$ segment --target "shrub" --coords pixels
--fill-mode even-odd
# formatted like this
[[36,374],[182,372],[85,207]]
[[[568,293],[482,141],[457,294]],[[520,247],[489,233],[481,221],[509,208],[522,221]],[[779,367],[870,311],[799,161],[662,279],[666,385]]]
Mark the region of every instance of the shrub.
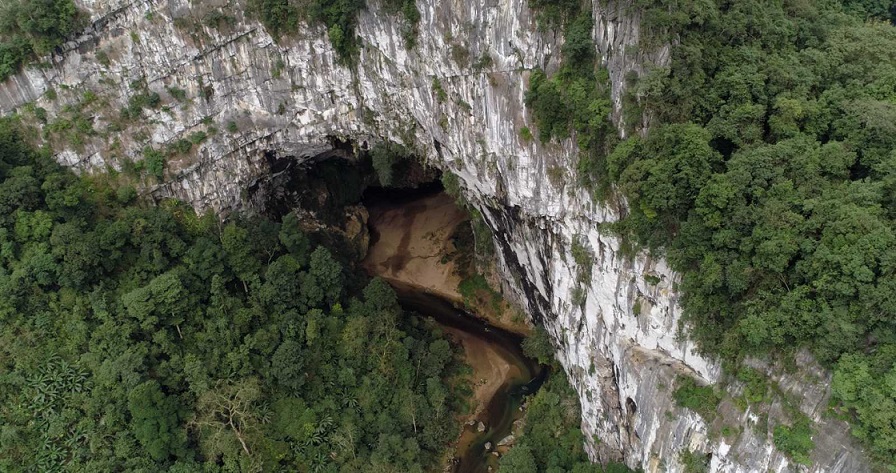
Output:
[[161,152],[150,147],[146,147],[143,152],[145,169],[152,175],[161,180],[164,176],[164,170],[166,162],[165,157]]
[[197,131],[192,133],[188,136],[188,140],[193,144],[199,144],[207,139],[208,135],[205,131]]
[[706,473],[709,469],[709,458],[705,455],[698,452],[687,449],[679,451],[679,459],[684,469],[684,473]]
[[137,197],[137,193],[136,189],[132,186],[128,185],[124,185],[117,188],[116,193],[116,200],[122,204],[127,204],[133,201]]
[[4,4],[3,16],[0,20],[0,69],[0,81],[4,80],[19,70],[24,63],[41,55],[47,54],[65,42],[68,37],[81,28],[84,16],[77,8],[73,0],[20,0],[16,2],[8,2]]
[[438,78],[434,78],[432,82],[432,89],[435,94],[438,101],[443,102],[447,101],[448,96],[441,83]]
[[193,144],[190,139],[179,139],[169,145],[169,153],[176,154],[185,154],[189,152],[192,148]]
[[712,386],[699,386],[694,379],[687,377],[678,377],[677,382],[678,386],[672,395],[678,406],[689,409],[699,414],[707,422],[711,422],[714,418],[716,414],[716,409],[721,399]]
[[780,425],[776,426],[774,430],[774,443],[777,448],[785,453],[798,463],[809,466],[811,465],[810,455],[815,446],[814,442],[811,437],[812,431],[808,417],[801,415],[799,419],[792,426]]
[[186,90],[180,88],[175,85],[166,87],[166,89],[173,98],[179,102],[182,102],[186,100],[186,96],[187,94]]
[[384,143],[379,143],[372,148],[370,152],[373,167],[377,175],[380,182],[383,186],[389,186],[393,185],[395,181],[394,172],[395,165],[400,162],[411,158],[411,154],[404,146],[391,142]]

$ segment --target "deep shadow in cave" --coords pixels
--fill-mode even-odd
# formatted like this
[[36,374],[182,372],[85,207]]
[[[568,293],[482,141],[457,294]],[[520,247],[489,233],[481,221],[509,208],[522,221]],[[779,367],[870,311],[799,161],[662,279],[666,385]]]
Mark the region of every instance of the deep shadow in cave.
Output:
[[[267,154],[270,176],[249,188],[248,198],[258,210],[277,221],[294,210],[306,221],[333,229],[346,227],[349,220],[360,212],[366,215],[368,208],[413,206],[420,201],[444,192],[439,170],[426,168],[416,160],[400,160],[393,165],[394,185],[382,187],[366,150],[354,155],[350,145],[341,142],[339,147],[301,162],[291,157],[278,158],[271,153]],[[508,378],[487,404],[478,417],[488,428],[482,432],[476,432],[472,426],[467,426],[453,466],[453,472],[486,472],[497,460],[488,449],[510,433],[514,421],[519,418],[523,396],[534,393],[544,381],[548,370],[522,353],[520,336],[500,329],[436,296],[414,288],[397,287],[401,304],[409,312],[434,319],[440,324],[481,340],[503,353],[518,369],[518,375]],[[338,249],[336,257],[346,263],[357,262],[357,248],[354,242],[343,240],[338,231],[315,232],[315,239],[328,239],[329,247]],[[469,240],[468,245],[472,248],[472,233],[469,225],[460,225],[454,238]],[[358,269],[346,278],[361,287],[368,278]],[[369,245],[377,244],[378,236],[376,230],[368,222]]]

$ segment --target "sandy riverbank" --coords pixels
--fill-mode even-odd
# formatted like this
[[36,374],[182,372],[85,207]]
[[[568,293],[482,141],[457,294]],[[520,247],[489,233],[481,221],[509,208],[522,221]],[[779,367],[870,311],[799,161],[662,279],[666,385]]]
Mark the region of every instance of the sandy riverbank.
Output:
[[[451,254],[454,250],[451,240],[457,226],[467,220],[466,214],[458,208],[451,197],[442,192],[404,205],[374,205],[369,207],[369,222],[373,233],[370,246],[364,264],[367,270],[397,285],[430,292],[457,303],[462,303],[462,297],[457,288],[461,278],[456,274],[454,262],[443,256]],[[463,346],[467,361],[473,369],[474,391],[476,406],[473,415],[478,415],[499,388],[511,377],[520,376],[520,371],[505,354],[482,339],[462,331],[445,327],[445,331]]]

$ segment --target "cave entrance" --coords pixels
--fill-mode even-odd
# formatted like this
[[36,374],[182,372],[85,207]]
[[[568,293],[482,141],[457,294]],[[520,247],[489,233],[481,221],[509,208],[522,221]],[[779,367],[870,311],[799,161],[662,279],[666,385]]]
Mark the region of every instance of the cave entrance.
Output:
[[271,151],[265,154],[269,172],[266,177],[252,184],[247,190],[246,198],[248,205],[270,218],[278,220],[288,213],[295,211],[303,213],[326,225],[337,225],[344,217],[347,208],[360,205],[378,205],[391,202],[402,204],[443,191],[440,170],[424,165],[419,158],[400,145],[388,143],[369,148],[366,142],[359,146],[333,139],[333,149],[314,156],[297,159],[291,156],[279,157]]

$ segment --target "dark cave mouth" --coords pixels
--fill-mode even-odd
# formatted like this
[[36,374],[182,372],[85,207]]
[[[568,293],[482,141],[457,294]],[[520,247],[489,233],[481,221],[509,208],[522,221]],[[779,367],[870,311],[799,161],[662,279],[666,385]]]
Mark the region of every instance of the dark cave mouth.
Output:
[[291,156],[278,157],[273,151],[264,152],[268,168],[268,174],[247,188],[244,198],[247,206],[274,220],[279,220],[292,211],[298,210],[312,213],[321,223],[338,226],[345,216],[345,209],[352,206],[386,204],[398,205],[444,191],[441,170],[426,165],[415,155],[398,155],[392,159],[387,173],[392,181],[386,186],[382,182],[383,165],[375,166],[373,153],[365,141],[360,148],[349,142],[335,140],[328,151],[300,160]]

